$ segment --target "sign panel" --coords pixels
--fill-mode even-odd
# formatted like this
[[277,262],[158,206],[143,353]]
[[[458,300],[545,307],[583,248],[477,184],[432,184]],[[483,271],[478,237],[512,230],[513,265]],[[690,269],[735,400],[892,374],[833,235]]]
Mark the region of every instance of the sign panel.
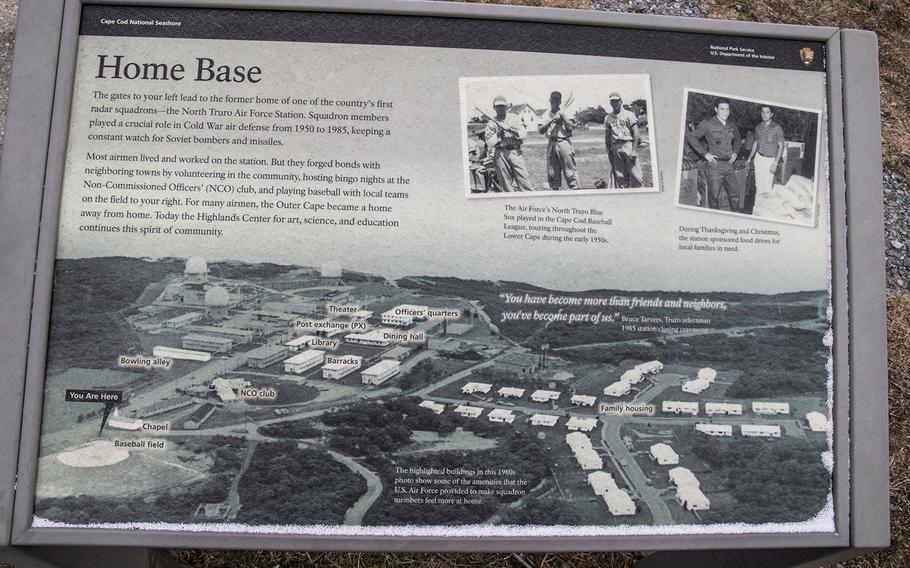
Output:
[[60,217],[33,527],[93,527],[338,535],[608,535],[835,532],[832,357],[830,193],[827,172],[825,44],[813,42],[633,29],[404,16],[97,6],[83,7]]

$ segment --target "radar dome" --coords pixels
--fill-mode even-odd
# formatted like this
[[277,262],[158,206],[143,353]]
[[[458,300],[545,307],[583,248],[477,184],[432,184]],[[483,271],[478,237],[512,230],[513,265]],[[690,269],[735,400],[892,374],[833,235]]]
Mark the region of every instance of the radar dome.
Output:
[[324,263],[321,267],[321,276],[325,278],[340,278],[342,275],[342,267],[340,263],[336,261],[329,261]]
[[185,270],[185,274],[190,275],[202,275],[207,273],[208,269],[206,261],[200,257],[193,257],[187,260]]
[[229,305],[230,299],[228,291],[222,287],[214,287],[206,291],[205,296],[205,305],[211,307],[220,307]]

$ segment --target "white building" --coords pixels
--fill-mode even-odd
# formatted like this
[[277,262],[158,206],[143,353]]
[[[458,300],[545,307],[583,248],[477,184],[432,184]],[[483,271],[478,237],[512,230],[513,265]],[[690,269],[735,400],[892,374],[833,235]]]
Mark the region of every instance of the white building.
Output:
[[107,423],[107,427],[120,430],[135,431],[141,429],[143,422],[141,419],[134,419],[124,418],[120,416],[118,407],[115,407]]
[[297,315],[292,313],[264,310],[255,310],[250,312],[250,315],[257,321],[268,323],[268,324],[289,326],[297,317]]
[[383,313],[381,316],[381,321],[382,325],[402,327],[406,327],[412,325],[414,321],[413,317],[409,315],[397,314],[394,309]]
[[339,380],[353,373],[362,367],[362,357],[354,355],[338,356],[327,355],[325,360],[326,364],[322,367],[322,375],[324,379]]
[[385,359],[363,371],[362,376],[362,384],[379,385],[400,372],[400,362],[395,360]]
[[396,314],[394,310],[390,310],[382,313],[382,325],[393,325],[397,327],[406,327],[414,323],[414,319],[413,316]]
[[233,347],[233,341],[228,338],[207,335],[195,333],[186,334],[182,339],[182,348],[190,350],[206,351],[214,353],[229,352]]
[[205,362],[211,360],[212,354],[208,352],[182,349],[163,346],[155,346],[153,349],[153,355],[156,357],[162,357],[171,359],[188,360]]
[[221,319],[227,319],[229,316],[229,310],[231,306],[231,301],[229,293],[224,287],[216,286],[207,290],[204,295],[205,313],[207,317]]
[[669,470],[668,474],[671,483],[677,487],[683,487],[687,486],[696,487],[700,487],[700,483],[696,476],[688,469],[684,467],[677,467]]
[[208,280],[208,269],[206,261],[200,257],[192,257],[187,260],[184,271],[184,276],[187,282],[204,283]]
[[752,411],[756,414],[765,415],[790,414],[790,408],[789,403],[781,402],[770,402],[752,401]]
[[710,509],[710,501],[698,487],[689,486],[677,487],[677,500],[680,505],[691,511],[706,510]]
[[620,377],[620,381],[625,382],[631,384],[636,384],[640,382],[643,378],[643,372],[639,369],[634,368],[624,372]]
[[497,391],[499,396],[507,398],[519,398],[524,397],[525,389],[516,388],[512,387],[502,387]]
[[636,365],[634,368],[640,371],[644,374],[655,374],[660,372],[663,368],[663,364],[659,360],[655,360]]
[[182,315],[163,321],[160,325],[165,328],[170,328],[175,329],[180,328],[195,322],[203,318],[204,314],[200,312],[189,312]]
[[193,325],[188,330],[206,335],[231,339],[235,345],[242,345],[250,342],[255,338],[256,334],[254,331],[230,327],[202,325]]
[[565,441],[575,453],[581,449],[593,449],[591,442],[588,436],[580,432],[572,432],[565,435]]
[[533,414],[530,419],[530,423],[535,426],[542,426],[551,427],[555,426],[558,421],[559,417],[555,415],[541,414]]
[[393,340],[387,335],[391,330],[380,329],[378,330],[373,330],[363,333],[351,333],[345,336],[344,341],[348,343],[373,346],[385,347],[392,344]]
[[531,396],[531,400],[535,402],[544,403],[551,401],[556,401],[560,397],[561,393],[557,391],[541,390],[535,390]]
[[610,512],[614,516],[623,516],[634,515],[636,512],[636,507],[633,500],[624,490],[618,489],[611,489],[604,494],[603,498]]
[[588,482],[594,491],[596,495],[604,495],[607,491],[612,490],[619,489],[611,473],[603,471],[594,471],[588,475]]
[[509,108],[508,113],[516,115],[521,121],[524,127],[529,130],[536,130],[540,122],[540,117],[537,110],[525,103],[518,103]]
[[813,411],[806,414],[806,418],[808,422],[811,431],[816,432],[828,432],[828,424],[826,416],[822,413]]
[[623,396],[627,394],[631,391],[631,385],[627,382],[622,381],[618,381],[608,386],[603,390],[603,394],[607,396],[618,397]]
[[211,389],[215,390],[216,394],[222,402],[232,402],[238,399],[235,392],[236,389],[248,387],[251,383],[243,379],[233,379],[215,378],[212,382],[210,386]]
[[729,415],[742,416],[742,404],[724,403],[705,403],[705,412],[707,416],[720,415]]
[[578,406],[585,406],[592,407],[596,402],[596,397],[592,396],[582,395],[573,395],[570,400],[571,404]]
[[280,362],[288,355],[289,351],[287,347],[282,345],[263,345],[245,353],[246,357],[246,365],[251,368],[265,368]]
[[308,347],[310,342],[317,337],[313,335],[303,335],[286,342],[284,345],[293,351],[300,351]]
[[777,425],[753,425],[743,424],[741,427],[741,434],[746,437],[770,437],[779,438],[781,435],[781,428]]
[[412,353],[413,349],[407,346],[398,346],[393,348],[382,354],[382,359],[391,359],[399,361],[404,361]]
[[693,380],[688,381],[682,385],[682,391],[693,394],[701,394],[705,390],[711,386],[711,382],[705,379],[698,378]]
[[692,416],[697,416],[699,413],[699,402],[668,401],[662,401],[662,411],[666,413],[683,414],[688,414]]
[[417,406],[433,411],[433,414],[441,414],[446,409],[446,405],[435,402],[431,400],[426,400],[417,405]]
[[402,304],[383,313],[381,316],[382,325],[389,325],[402,327],[411,325],[415,321],[419,321],[426,320],[428,307],[408,304]]
[[591,431],[597,426],[598,419],[594,417],[589,418],[575,417],[574,416],[569,418],[566,425],[568,430],[587,432]]
[[711,383],[715,382],[717,374],[716,370],[712,368],[701,368],[698,373],[697,378],[706,380]]
[[583,448],[575,452],[575,457],[579,465],[582,469],[587,471],[592,470],[599,470],[603,468],[603,460],[596,451],[591,448]]
[[481,393],[485,394],[489,393],[492,387],[491,384],[475,382],[468,382],[463,386],[461,390],[463,394],[470,394]]
[[290,373],[301,374],[308,370],[318,366],[324,362],[325,352],[320,350],[308,350],[295,355],[288,359],[284,360],[285,373]]
[[713,436],[725,436],[727,437],[732,436],[732,425],[708,424],[695,424],[695,430]]
[[483,412],[483,408],[478,407],[474,407],[467,405],[459,405],[453,411],[463,417],[470,418],[476,418],[480,416]]
[[510,410],[506,409],[496,408],[491,411],[488,415],[488,419],[490,422],[503,423],[513,423],[515,418],[514,413]]
[[438,415],[442,413],[445,409],[445,405],[428,400],[423,400],[418,406],[428,409]]
[[662,443],[658,443],[651,446],[649,450],[652,459],[661,465],[675,465],[679,463],[679,456],[669,445]]

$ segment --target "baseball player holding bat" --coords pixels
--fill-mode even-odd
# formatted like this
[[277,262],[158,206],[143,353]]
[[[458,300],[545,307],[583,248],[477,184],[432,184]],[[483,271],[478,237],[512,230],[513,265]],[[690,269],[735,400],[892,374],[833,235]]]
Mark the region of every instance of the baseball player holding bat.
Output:
[[563,176],[569,189],[578,189],[578,181],[576,173],[576,163],[574,151],[571,141],[573,126],[571,122],[565,115],[565,109],[561,110],[562,94],[558,91],[553,91],[550,96],[550,109],[547,120],[541,122],[537,131],[548,138],[547,157],[547,173],[550,190],[561,190]]
[[496,178],[502,191],[506,192],[519,191],[534,191],[529,178],[526,164],[522,154],[521,146],[527,133],[525,128],[518,117],[514,115],[507,116],[508,103],[504,96],[495,96],[493,103],[495,118],[481,112],[488,120],[485,130],[484,138],[488,149],[493,149],[493,166]]

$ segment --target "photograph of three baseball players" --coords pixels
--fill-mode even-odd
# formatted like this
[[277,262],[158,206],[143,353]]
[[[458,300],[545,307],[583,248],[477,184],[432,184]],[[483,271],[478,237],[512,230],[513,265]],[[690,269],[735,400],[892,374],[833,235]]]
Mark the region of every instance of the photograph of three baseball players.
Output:
[[463,78],[461,82],[461,98],[465,129],[465,149],[469,197],[538,195],[542,192],[604,193],[638,191],[658,191],[659,186],[652,166],[656,161],[652,140],[650,77],[646,75],[596,75],[592,76],[558,76]]
[[[540,195],[544,193],[618,193],[659,191],[650,75],[596,75],[592,76],[553,76],[464,78],[460,81],[467,197],[472,198]],[[703,91],[685,89],[675,205],[815,227],[817,207],[817,174],[820,139],[820,111]]]

